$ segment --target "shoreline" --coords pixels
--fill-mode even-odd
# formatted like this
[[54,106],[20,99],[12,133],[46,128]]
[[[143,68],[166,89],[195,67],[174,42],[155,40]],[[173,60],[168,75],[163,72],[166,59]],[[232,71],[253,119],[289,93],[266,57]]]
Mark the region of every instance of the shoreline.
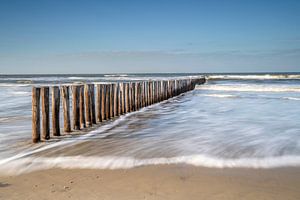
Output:
[[290,167],[267,169],[231,168],[218,169],[214,168],[196,167],[183,164],[169,165],[146,166],[123,170],[73,169],[53,169],[33,172],[16,176],[0,176],[0,199],[104,199],[188,199],[190,200],[197,199],[300,199],[300,167]]

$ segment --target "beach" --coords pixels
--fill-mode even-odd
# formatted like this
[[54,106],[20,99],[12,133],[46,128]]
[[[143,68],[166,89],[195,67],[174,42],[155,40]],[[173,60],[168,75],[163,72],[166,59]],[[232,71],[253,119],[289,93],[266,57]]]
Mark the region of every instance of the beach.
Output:
[[63,199],[117,199],[131,200],[138,199],[186,199],[193,200],[206,199],[243,200],[241,199],[272,200],[295,200],[300,199],[300,167],[293,168],[261,169],[223,169],[196,167],[185,165],[159,165],[157,166],[151,166],[141,167],[125,170],[101,170],[59,169],[43,170],[17,176],[2,176],[0,186],[0,199],[21,199],[26,200],[45,199],[54,199],[58,200]]
[[[300,199],[300,127],[299,114],[300,74],[275,74],[205,75],[208,81],[204,84],[196,85],[195,89],[129,113],[100,122],[87,129],[65,133],[61,122],[61,136],[51,136],[50,140],[33,144],[31,138],[31,90],[34,85],[60,85],[81,82],[94,84],[125,81],[129,82],[153,80],[167,80],[179,78],[203,77],[199,74],[129,74],[120,76],[94,75],[55,75],[49,76],[29,75],[18,77],[8,75],[0,77],[0,99],[2,103],[0,109],[0,199],[129,199],[261,199],[287,199],[296,200]],[[63,114],[60,112],[60,120],[63,121]]]

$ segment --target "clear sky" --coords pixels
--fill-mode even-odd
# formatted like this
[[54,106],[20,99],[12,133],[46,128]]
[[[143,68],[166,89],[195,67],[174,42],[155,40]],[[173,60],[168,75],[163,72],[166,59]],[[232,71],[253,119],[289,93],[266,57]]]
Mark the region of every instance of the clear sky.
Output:
[[294,0],[166,0],[141,0],[137,1],[123,0],[110,0],[102,1],[84,0],[80,1],[76,0],[65,1],[61,0],[0,0],[0,73],[81,73],[178,72],[265,72],[300,71],[300,0]]

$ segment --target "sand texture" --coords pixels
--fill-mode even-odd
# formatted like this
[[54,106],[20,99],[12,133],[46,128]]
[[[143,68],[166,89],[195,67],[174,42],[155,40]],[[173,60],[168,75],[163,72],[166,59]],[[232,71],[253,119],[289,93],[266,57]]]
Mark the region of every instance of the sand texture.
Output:
[[29,200],[37,200],[56,199],[54,200],[71,199],[97,200],[106,199],[124,200],[147,199],[159,199],[163,200],[170,199],[175,200],[179,199],[184,200],[215,199],[238,200],[249,199],[257,200],[261,199],[266,200],[300,200],[300,168],[266,169],[213,169],[180,165],[166,165],[164,166],[152,166],[142,167],[126,170],[112,170],[54,169],[29,173],[17,176],[8,176],[0,177],[0,199],[11,200],[16,199]]

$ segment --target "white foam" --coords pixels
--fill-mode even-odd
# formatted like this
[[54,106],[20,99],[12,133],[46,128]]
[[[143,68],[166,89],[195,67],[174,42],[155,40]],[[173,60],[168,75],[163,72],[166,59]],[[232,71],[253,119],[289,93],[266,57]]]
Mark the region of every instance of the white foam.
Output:
[[25,91],[11,91],[10,94],[14,96],[30,96],[31,94],[31,92]]
[[202,90],[224,91],[231,91],[250,92],[300,92],[300,87],[294,86],[283,86],[269,85],[265,85],[247,84],[236,84],[232,85],[197,85],[195,89]]
[[125,74],[107,74],[103,76],[107,77],[126,77],[129,75]]
[[227,94],[203,94],[202,96],[212,97],[221,98],[233,98],[237,97],[237,95]]
[[209,79],[226,79],[228,80],[233,79],[237,79],[254,80],[265,80],[272,79],[276,80],[276,79],[280,80],[285,79],[300,79],[300,75],[298,74],[293,74],[295,75],[289,74],[291,75],[283,74],[265,74],[263,75],[210,75],[206,77]]
[[28,173],[34,171],[54,168],[71,169],[127,169],[135,167],[150,165],[189,164],[188,165],[205,167],[222,168],[267,168],[290,167],[296,167],[300,166],[300,156],[286,156],[262,158],[247,158],[227,159],[212,157],[204,155],[190,155],[188,156],[182,156],[166,158],[165,157],[155,158],[140,159],[132,157],[118,157],[114,156],[94,157],[73,156],[63,157],[28,157],[4,163],[0,161],[0,173],[8,175],[16,175],[24,173]]
[[283,97],[283,99],[289,100],[293,100],[300,101],[300,98],[294,97]]

